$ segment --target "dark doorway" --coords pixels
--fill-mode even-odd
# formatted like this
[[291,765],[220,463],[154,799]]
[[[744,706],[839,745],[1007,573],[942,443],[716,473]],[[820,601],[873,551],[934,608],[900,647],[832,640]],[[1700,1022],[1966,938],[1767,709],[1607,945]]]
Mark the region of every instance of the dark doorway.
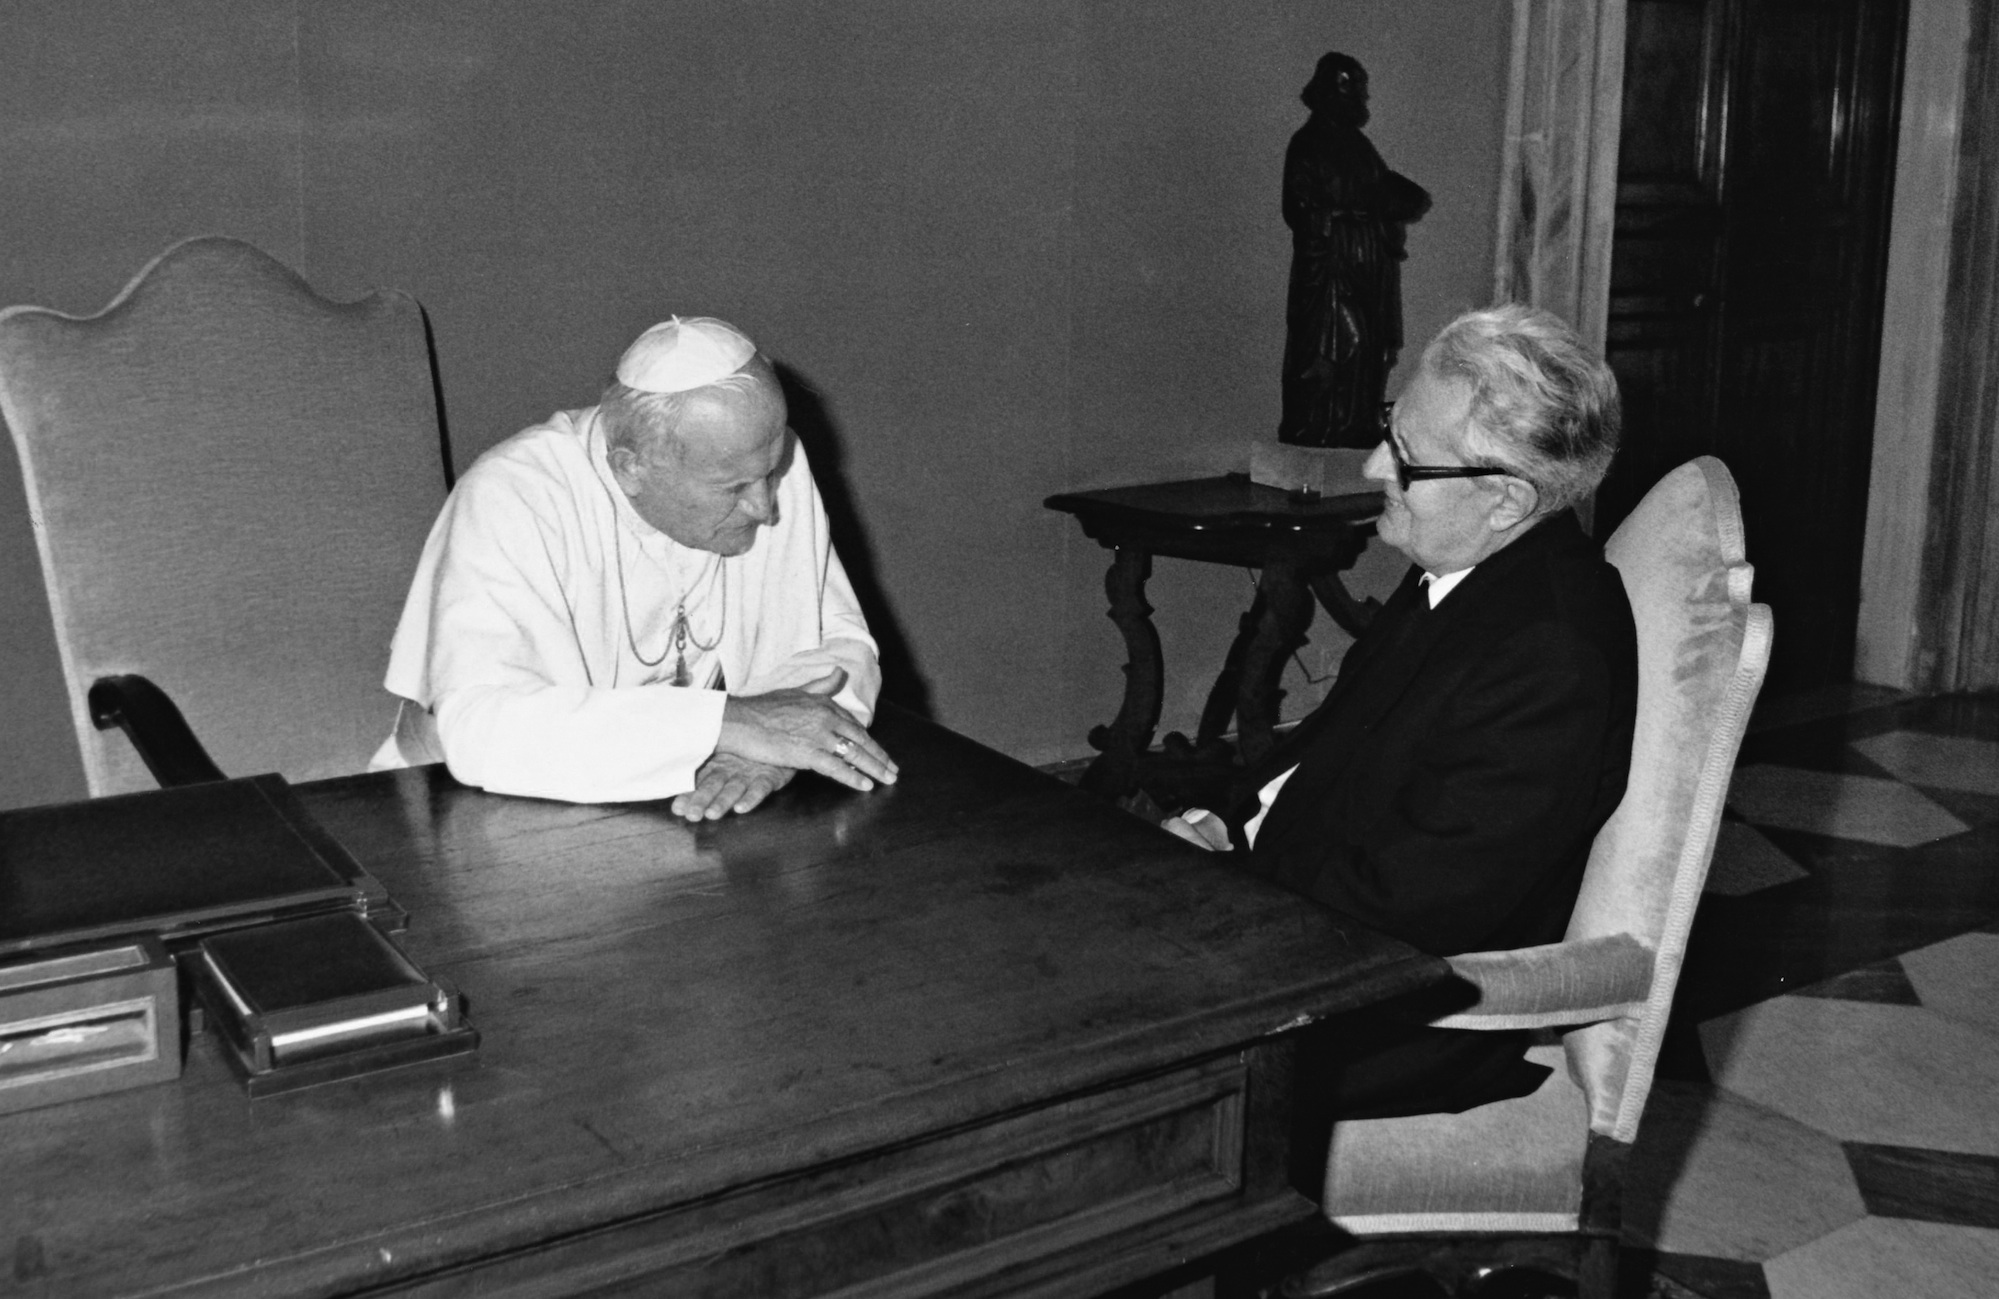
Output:
[[1626,448],[1599,496],[1598,532],[1605,536],[1664,472],[1698,454],[1718,455],[1740,485],[1757,598],[1773,606],[1777,632],[1767,694],[1851,680],[1864,530],[1907,0],[1630,0],[1607,351],[1626,397]]

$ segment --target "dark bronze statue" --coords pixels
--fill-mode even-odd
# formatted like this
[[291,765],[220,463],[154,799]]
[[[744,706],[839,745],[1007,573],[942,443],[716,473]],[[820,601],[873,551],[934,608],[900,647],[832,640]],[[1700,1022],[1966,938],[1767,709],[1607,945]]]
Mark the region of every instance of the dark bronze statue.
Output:
[[1302,446],[1371,447],[1380,441],[1379,416],[1387,376],[1402,345],[1398,263],[1404,258],[1405,226],[1428,210],[1431,198],[1422,187],[1389,169],[1361,129],[1369,120],[1367,74],[1359,62],[1343,54],[1327,53],[1300,97],[1312,115],[1292,138],[1286,155],[1282,213],[1293,234],[1279,440]]

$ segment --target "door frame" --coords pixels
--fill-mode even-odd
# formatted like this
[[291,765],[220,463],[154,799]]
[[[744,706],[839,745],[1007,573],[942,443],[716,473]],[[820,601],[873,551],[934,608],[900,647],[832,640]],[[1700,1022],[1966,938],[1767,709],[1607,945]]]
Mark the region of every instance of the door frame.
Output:
[[[1999,222],[1999,19],[1977,0],[1910,0],[1860,591],[1854,675],[1865,683],[1928,691],[1999,688],[1999,466]],[[1605,344],[1623,85],[1626,0],[1514,0],[1507,116],[1496,227],[1494,300],[1541,305],[1567,318],[1599,353]]]

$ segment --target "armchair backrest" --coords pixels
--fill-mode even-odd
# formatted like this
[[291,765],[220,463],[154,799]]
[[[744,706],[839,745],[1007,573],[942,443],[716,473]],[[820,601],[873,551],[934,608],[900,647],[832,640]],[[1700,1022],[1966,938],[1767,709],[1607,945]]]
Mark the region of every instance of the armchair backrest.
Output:
[[1610,539],[1604,552],[1621,574],[1637,624],[1639,685],[1633,754],[1626,794],[1597,837],[1567,936],[1571,940],[1630,934],[1654,952],[1653,982],[1641,1012],[1570,1031],[1564,1037],[1570,1068],[1590,1101],[1592,1130],[1628,1143],[1634,1138],[1649,1090],[1694,912],[1710,865],[1733,765],[1769,659],[1773,623],[1767,606],[1750,603],[1753,568],[1747,563],[1737,489],[1725,465],[1705,456],[1674,469],[1656,484]]
[[0,311],[0,413],[17,447],[89,787],[98,795],[153,786],[122,734],[97,732],[84,704],[89,685],[103,675],[142,673],[169,692],[224,773],[238,776],[276,770],[294,781],[357,771],[392,726],[395,704],[381,686],[390,637],[428,528],[447,489],[424,316],[413,298],[387,291],[344,305],[321,299],[295,273],[251,246],[231,239],[199,238],[176,245],[143,269],[100,314],[80,319],[35,306]]

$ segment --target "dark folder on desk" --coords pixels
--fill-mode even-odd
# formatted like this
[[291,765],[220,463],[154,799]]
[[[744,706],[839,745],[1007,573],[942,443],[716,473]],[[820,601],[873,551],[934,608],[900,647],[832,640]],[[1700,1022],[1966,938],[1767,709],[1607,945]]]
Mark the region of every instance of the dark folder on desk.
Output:
[[0,956],[150,932],[169,942],[264,919],[343,909],[365,913],[388,900],[380,885],[310,819],[282,777],[266,775],[0,813]]

